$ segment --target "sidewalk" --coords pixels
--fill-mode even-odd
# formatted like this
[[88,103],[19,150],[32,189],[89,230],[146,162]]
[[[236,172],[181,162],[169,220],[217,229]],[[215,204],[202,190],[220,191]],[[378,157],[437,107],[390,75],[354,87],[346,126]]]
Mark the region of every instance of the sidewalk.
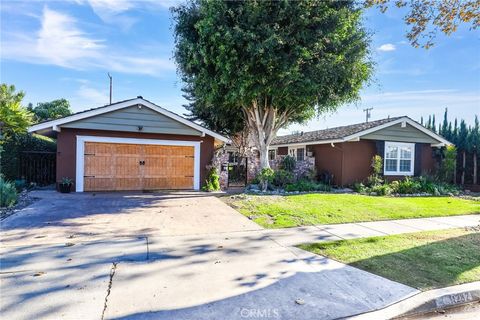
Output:
[[266,230],[263,232],[273,240],[284,246],[293,246],[305,243],[309,243],[368,237],[390,235],[435,230],[476,226],[480,225],[480,214],[475,214],[471,215],[464,215],[444,217],[424,218],[395,220],[353,223],[325,225],[320,225],[291,228]]

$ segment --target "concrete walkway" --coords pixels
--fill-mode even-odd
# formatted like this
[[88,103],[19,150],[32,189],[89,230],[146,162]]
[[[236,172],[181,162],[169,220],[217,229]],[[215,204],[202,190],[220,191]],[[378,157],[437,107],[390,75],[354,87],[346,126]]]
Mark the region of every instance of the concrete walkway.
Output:
[[440,230],[453,228],[477,226],[480,225],[480,214],[474,214],[470,215],[465,215],[442,217],[411,219],[380,221],[355,223],[310,226],[281,229],[276,229],[264,230],[263,233],[279,243],[286,246],[293,246],[304,243],[309,243],[347,239],[381,236],[432,230]]

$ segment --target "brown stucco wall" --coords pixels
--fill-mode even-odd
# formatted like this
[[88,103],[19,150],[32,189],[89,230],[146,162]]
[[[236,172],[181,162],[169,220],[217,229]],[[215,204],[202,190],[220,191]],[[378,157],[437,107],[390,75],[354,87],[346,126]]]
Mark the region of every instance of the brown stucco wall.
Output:
[[340,185],[342,181],[342,171],[343,153],[341,144],[336,145],[333,147],[329,144],[322,144],[318,145],[312,145],[307,147],[307,151],[313,151],[313,155],[315,158],[315,165],[319,174],[323,171],[326,171],[333,175],[333,183],[336,185]]
[[[376,142],[372,140],[361,140],[357,142],[350,142],[335,144],[333,148],[330,144],[314,145],[307,146],[307,151],[314,151],[315,163],[318,174],[325,170],[334,175],[333,181],[335,185],[342,186],[347,186],[359,182],[365,181],[368,176],[372,174],[371,162],[377,151]],[[432,147],[428,144],[421,144],[421,154],[416,156],[420,156],[420,174],[432,173],[435,169],[435,161],[432,155]],[[388,181],[403,179],[405,176],[385,176]]]
[[365,140],[361,140],[357,142],[350,142],[342,143],[342,147],[344,151],[343,173],[341,185],[351,185],[356,182],[362,182],[372,173],[371,162],[376,153],[376,146],[374,141]]
[[428,144],[422,144],[421,149],[421,169],[420,173],[423,174],[430,174],[434,173],[435,167],[435,160],[433,156],[433,148]]
[[152,139],[169,140],[202,141],[200,151],[201,156],[200,159],[200,183],[203,187],[207,173],[206,166],[210,164],[214,153],[214,138],[207,135],[205,137],[182,135],[156,134],[114,131],[107,131],[79,129],[62,128],[57,137],[57,161],[56,178],[58,183],[64,177],[75,179],[76,173],[76,135],[93,136],[120,137],[127,138]]
[[288,147],[278,147],[277,151],[277,155],[288,155]]

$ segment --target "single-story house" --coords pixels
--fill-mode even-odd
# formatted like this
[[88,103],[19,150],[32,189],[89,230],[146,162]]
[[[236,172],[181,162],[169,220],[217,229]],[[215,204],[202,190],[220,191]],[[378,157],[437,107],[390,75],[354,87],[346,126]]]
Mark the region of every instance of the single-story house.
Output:
[[214,150],[229,140],[222,136],[140,97],[80,112],[58,119],[36,124],[29,128],[30,132],[57,138],[57,162],[56,175],[57,183],[61,182],[62,178],[67,177],[74,181],[74,188],[76,192],[90,191],[181,189],[199,189],[205,180],[208,166],[212,160]]
[[416,176],[434,171],[435,164],[433,149],[450,144],[447,140],[406,116],[403,116],[321,130],[299,133],[276,137],[273,141],[269,150],[269,159],[273,161],[279,157],[287,155],[294,156],[300,164],[304,162],[312,164],[318,173],[326,172],[333,177],[333,184],[341,186],[348,185],[365,180],[372,172],[371,163],[374,155],[380,155],[384,162],[383,171],[388,180],[397,179],[407,176]]

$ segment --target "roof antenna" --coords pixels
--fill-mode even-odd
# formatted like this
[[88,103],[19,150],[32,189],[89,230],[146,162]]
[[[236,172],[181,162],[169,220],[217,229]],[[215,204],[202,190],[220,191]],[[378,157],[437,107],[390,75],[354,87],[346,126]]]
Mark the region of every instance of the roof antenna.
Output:
[[112,77],[109,72],[107,74],[109,78],[110,85],[109,96],[109,103],[111,106],[112,102]]
[[363,112],[367,113],[366,114],[366,121],[364,122],[368,123],[368,121],[371,117],[371,110],[374,108],[373,107],[369,108],[363,109]]

